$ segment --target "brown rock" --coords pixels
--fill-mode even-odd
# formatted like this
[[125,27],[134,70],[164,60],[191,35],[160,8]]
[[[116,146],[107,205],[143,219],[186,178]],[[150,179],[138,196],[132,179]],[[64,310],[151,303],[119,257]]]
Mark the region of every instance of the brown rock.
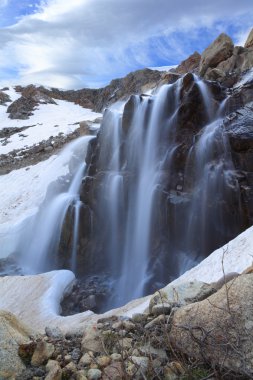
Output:
[[20,374],[25,368],[25,366],[18,354],[19,345],[28,343],[30,340],[30,333],[28,329],[12,314],[6,311],[0,311],[0,379],[5,379],[15,378],[15,376]]
[[244,46],[246,48],[253,47],[253,28],[252,28],[248,36]]
[[105,380],[112,380],[112,379],[116,380],[120,380],[125,378],[124,373],[122,368],[122,364],[118,362],[115,362],[105,368],[104,370],[102,379]]
[[179,74],[183,74],[196,71],[200,63],[201,57],[201,55],[197,52],[196,51],[186,59],[180,63],[179,67],[178,65],[175,71]]
[[201,58],[199,68],[199,73],[202,77],[205,74],[208,68],[212,68],[216,67],[219,63],[227,59],[232,55],[234,46],[232,41],[230,37],[223,33],[218,36],[218,37],[210,46],[205,49],[201,56]]
[[31,360],[31,364],[34,366],[39,366],[47,362],[47,361],[53,354],[55,349],[53,344],[45,342],[46,341],[40,341],[39,343],[38,341],[36,348],[34,352]]
[[49,361],[46,366],[46,369],[48,373],[45,379],[46,380],[61,380],[62,378],[62,371],[58,362],[54,360],[49,360]]
[[85,352],[91,351],[94,352],[104,352],[101,340],[99,336],[99,334],[95,326],[89,326],[86,330],[84,334],[84,336],[82,340],[82,351]]
[[195,358],[207,361],[213,366],[218,366],[231,371],[245,375],[252,376],[253,372],[253,294],[252,290],[253,286],[253,274],[241,275],[224,286],[216,293],[212,295],[207,299],[181,308],[176,311],[172,323],[172,328],[170,334],[170,338],[171,344],[182,352]]

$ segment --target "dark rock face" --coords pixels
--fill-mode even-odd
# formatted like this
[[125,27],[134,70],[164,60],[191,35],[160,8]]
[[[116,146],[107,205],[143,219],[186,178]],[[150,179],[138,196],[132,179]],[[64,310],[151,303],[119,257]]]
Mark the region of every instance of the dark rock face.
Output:
[[[203,133],[203,128],[219,111],[224,119],[220,122],[214,142],[213,151],[210,157],[210,168],[221,167],[221,177],[227,172],[220,184],[226,189],[218,200],[212,194],[212,185],[208,191],[208,201],[206,205],[207,233],[197,238],[203,222],[199,216],[194,216],[195,229],[191,230],[192,238],[187,241],[187,247],[201,257],[207,255],[219,246],[224,244],[253,223],[253,165],[253,142],[252,124],[253,106],[249,101],[252,97],[252,84],[248,83],[241,87],[230,91],[230,95],[224,107],[220,108],[227,92],[219,83],[206,82],[212,115],[207,114],[205,101],[198,82],[193,74],[189,73],[176,83],[167,98],[163,119],[168,119],[174,114],[176,105],[175,100],[179,96],[179,106],[175,115],[175,122],[169,130],[164,129],[161,133],[158,143],[161,150],[165,151],[172,141],[174,145],[172,165],[165,161],[161,182],[156,191],[157,202],[154,210],[150,240],[151,250],[149,266],[153,269],[151,282],[154,287],[159,277],[160,285],[167,282],[179,272],[177,260],[173,256],[173,251],[180,252],[185,249],[183,236],[187,234],[186,222],[192,209],[192,199],[196,190],[197,170],[197,145]],[[86,161],[88,168],[80,190],[80,198],[83,204],[78,250],[78,268],[82,268],[80,274],[88,273],[91,266],[95,274],[102,272],[108,267],[108,251],[107,240],[110,233],[107,213],[101,213],[101,194],[105,191],[104,197],[107,197],[104,185],[109,170],[106,164],[114,154],[108,134],[108,122],[111,114],[106,110],[101,128],[97,136],[90,141]],[[120,163],[124,189],[124,206],[127,211],[132,184],[137,172],[126,159],[126,142],[129,137],[136,107],[146,99],[148,105],[145,117],[148,121],[153,104],[153,99],[140,96],[132,96],[126,104],[122,119],[122,133],[119,151]],[[125,226],[126,214],[123,208],[122,213],[122,223],[117,231],[120,247]],[[71,249],[71,236],[66,233],[62,243],[66,252]],[[231,147],[222,154],[220,148],[224,138]],[[159,254],[164,268],[171,268],[163,272],[156,261]],[[222,232],[219,228],[219,223],[224,223],[228,227]],[[71,216],[71,209],[66,219],[66,230]],[[216,218],[218,214],[222,216],[218,224]],[[153,286],[146,291],[154,291]],[[198,196],[196,196],[196,206],[198,203]],[[66,257],[64,263],[68,266]],[[203,245],[198,243],[203,240]],[[212,176],[212,168],[209,175]]]
[[116,79],[112,81],[109,85],[104,88],[99,90],[95,107],[95,111],[101,112],[104,108],[115,102],[120,99],[125,99],[129,96],[133,94],[138,94],[144,91],[146,85],[155,87],[158,82],[162,78],[163,74],[162,72],[148,69],[144,69],[133,72],[129,74],[125,77],[120,79]]
[[[136,94],[142,92],[145,88],[146,85],[155,86],[163,76],[163,72],[147,69],[143,69],[129,74],[123,78],[113,80],[108,86],[100,89],[92,89],[86,88],[78,90],[69,90],[65,91],[54,88],[48,89],[41,86],[37,87],[30,85],[26,87],[16,86],[16,91],[22,94],[21,98],[11,104],[7,111],[12,119],[26,119],[30,117],[34,109],[39,103],[44,104],[49,103],[56,104],[53,99],[63,100],[72,102],[86,108],[92,109],[96,112],[101,112],[106,107],[120,99],[125,99],[132,94]],[[0,103],[1,101],[1,92],[0,94]]]

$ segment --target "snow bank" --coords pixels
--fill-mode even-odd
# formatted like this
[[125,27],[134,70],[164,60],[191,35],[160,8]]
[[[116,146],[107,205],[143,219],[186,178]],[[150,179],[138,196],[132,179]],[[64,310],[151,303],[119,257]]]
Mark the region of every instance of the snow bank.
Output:
[[51,136],[56,136],[60,133],[66,135],[70,134],[76,130],[79,126],[79,121],[92,121],[102,116],[100,115],[102,114],[93,112],[89,109],[86,109],[76,104],[61,100],[57,100],[57,105],[53,104],[40,104],[31,117],[27,120],[12,120],[8,118],[5,106],[0,106],[0,129],[17,127],[20,128],[26,126],[28,128],[19,133],[14,134],[8,138],[8,143],[5,145],[0,144],[0,154],[7,154],[14,150],[23,150],[35,144],[39,144],[42,140],[46,140]]
[[68,144],[62,152],[57,156],[52,156],[47,160],[32,166],[13,171],[8,174],[0,176],[0,192],[1,196],[0,209],[0,240],[1,242],[0,257],[5,257],[14,252],[16,243],[21,230],[26,227],[28,218],[35,214],[46,195],[49,184],[55,181],[60,177],[69,173],[69,161],[81,139],[83,142],[83,155],[85,152],[85,147],[90,136],[84,136]]

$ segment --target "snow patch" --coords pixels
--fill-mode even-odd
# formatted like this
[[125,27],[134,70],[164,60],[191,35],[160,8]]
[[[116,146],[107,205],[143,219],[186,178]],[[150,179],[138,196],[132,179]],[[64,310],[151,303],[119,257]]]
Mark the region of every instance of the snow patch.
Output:
[[0,129],[17,127],[19,128],[29,126],[21,133],[16,133],[9,137],[6,145],[0,145],[0,154],[7,154],[14,150],[23,150],[41,142],[42,140],[46,140],[52,136],[56,136],[62,133],[66,135],[70,134],[79,128],[79,122],[84,121],[92,121],[102,116],[100,113],[96,113],[88,109],[83,108],[80,106],[70,102],[61,100],[57,100],[57,105],[53,104],[39,104],[37,109],[34,110],[34,114],[28,120],[13,120],[8,118],[8,114],[6,112],[6,107],[0,107]]

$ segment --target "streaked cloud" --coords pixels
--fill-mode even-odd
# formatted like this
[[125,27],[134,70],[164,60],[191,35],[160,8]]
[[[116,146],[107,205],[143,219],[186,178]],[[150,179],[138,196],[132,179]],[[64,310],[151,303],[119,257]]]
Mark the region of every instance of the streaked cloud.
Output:
[[[9,17],[9,25],[0,29],[0,43],[1,49],[0,76],[18,83],[37,83],[68,88],[89,86],[99,86],[116,77],[124,75],[128,72],[142,67],[168,65],[173,65],[185,58],[195,50],[201,51],[222,31],[229,33],[237,43],[242,43],[250,29],[253,18],[252,0],[214,0],[208,3],[201,0],[132,0],[72,0],[68,3],[62,0],[32,1],[20,0],[19,5],[23,4],[22,13],[17,16],[14,11],[12,21]],[[9,0],[8,12],[10,16],[14,0]]]

